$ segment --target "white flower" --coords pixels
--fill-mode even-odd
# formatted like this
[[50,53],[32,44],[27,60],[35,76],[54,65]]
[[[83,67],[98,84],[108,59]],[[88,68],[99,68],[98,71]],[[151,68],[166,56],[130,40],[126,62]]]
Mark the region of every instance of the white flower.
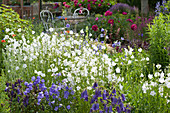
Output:
[[54,28],[50,28],[49,31],[52,32],[54,31]]
[[132,55],[131,58],[132,59],[135,57]]
[[16,70],[20,69],[19,68],[18,65],[15,69]]
[[82,35],[84,33],[83,29],[81,29],[80,32]]
[[10,70],[8,70],[8,73],[10,73]]
[[149,59],[150,58],[146,57],[146,61],[149,61]]
[[162,67],[160,66],[162,65],[158,64],[156,65],[157,69],[160,69]]
[[142,52],[142,49],[140,48],[137,50],[140,52]]
[[21,32],[21,28],[20,28],[16,31]]
[[78,32],[77,34],[76,32],[75,36],[79,36]]
[[32,31],[32,34],[35,34],[35,31]]
[[128,64],[131,64],[133,62],[130,60],[129,59]]
[[8,29],[7,27],[5,31],[8,33],[10,31],[9,27]]
[[91,37],[92,35],[90,32],[89,36]]
[[159,72],[155,72],[154,76],[156,77],[160,76],[160,73]]
[[120,73],[120,68],[118,66],[116,69],[116,73]]
[[160,83],[164,83],[165,82],[164,78],[160,78],[159,81]]
[[82,89],[78,86],[76,87],[78,91],[79,90]]
[[48,69],[48,72],[51,72],[51,69]]
[[91,90],[93,88],[90,86],[86,88],[89,90]]
[[154,77],[152,76],[154,75],[150,74],[148,75],[149,79],[152,79]]
[[42,75],[40,76],[45,77],[45,74],[43,73],[40,74]]
[[4,40],[9,39],[9,35],[5,35],[5,36]]
[[123,87],[120,83],[119,86],[121,91],[123,88]]
[[26,68],[28,66],[25,64],[23,64],[23,68]]
[[58,68],[56,67],[52,69],[53,74],[54,73],[58,71]]
[[151,95],[153,96],[156,95],[155,91],[151,91],[150,94]]
[[70,30],[70,34],[73,34],[73,32],[74,31]]
[[109,39],[108,35],[106,35],[106,39]]
[[144,77],[143,73],[141,73],[140,77]]

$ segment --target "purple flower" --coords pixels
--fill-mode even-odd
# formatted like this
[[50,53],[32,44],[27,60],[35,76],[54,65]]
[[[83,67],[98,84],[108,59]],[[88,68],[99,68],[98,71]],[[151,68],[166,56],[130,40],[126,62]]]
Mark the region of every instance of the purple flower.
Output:
[[64,91],[64,98],[68,99],[69,92],[68,91]]
[[104,30],[105,29],[101,28],[101,32],[104,32]]
[[109,109],[109,113],[113,112],[112,109],[112,105],[110,105]]
[[87,90],[83,91],[81,94],[81,98],[85,99],[85,101],[88,101],[88,97]]
[[34,75],[31,79],[33,82],[35,80],[35,76]]
[[46,81],[43,79],[40,81],[43,83]]
[[96,105],[95,103],[93,104],[91,109],[94,110],[98,110],[99,108],[99,104],[97,103]]
[[96,89],[97,86],[98,88],[98,84],[95,82],[92,88]]
[[117,98],[113,97],[111,98],[112,104],[116,104],[117,102]]
[[58,110],[58,106],[57,105],[54,109],[56,112]]
[[123,94],[121,94],[122,100],[125,101],[126,99],[125,100],[125,95]]
[[68,105],[67,107],[68,111],[70,109],[70,105]]
[[70,26],[70,24],[66,24],[66,27],[69,28]]

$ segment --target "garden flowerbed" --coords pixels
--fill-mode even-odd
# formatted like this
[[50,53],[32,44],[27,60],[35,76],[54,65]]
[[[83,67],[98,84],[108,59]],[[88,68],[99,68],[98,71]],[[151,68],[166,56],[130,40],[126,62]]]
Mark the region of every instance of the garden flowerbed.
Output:
[[[25,20],[16,19],[7,26],[5,21],[12,20],[14,18],[5,18],[7,14],[8,17],[12,11],[8,9],[6,13],[4,8],[2,15],[2,29],[1,33],[4,38],[1,41],[2,48],[3,66],[0,78],[0,98],[0,112],[4,113],[8,112],[15,113],[37,113],[41,112],[50,113],[50,112],[63,113],[118,113],[159,112],[167,113],[169,111],[170,101],[169,93],[170,83],[170,66],[168,52],[167,50],[169,38],[169,26],[168,19],[169,15],[164,15],[161,13],[158,17],[154,17],[153,24],[148,25],[148,35],[150,38],[148,51],[141,47],[135,46],[133,48],[129,46],[122,48],[122,44],[126,37],[115,37],[121,39],[111,41],[110,45],[105,42],[117,35],[117,28],[115,32],[107,32],[107,28],[99,27],[100,18],[94,22],[96,23],[81,29],[79,33],[75,33],[71,30],[59,32],[52,28],[49,29],[50,33],[38,32],[34,31],[32,26],[29,26],[29,22]],[[126,21],[126,11],[120,14],[130,26],[122,32],[129,33],[131,32],[135,33],[137,26]],[[106,21],[110,31],[113,27],[118,28],[115,22],[108,17],[112,15],[110,11],[106,11]],[[14,16],[18,19],[18,15],[11,15]],[[14,26],[15,21],[19,24]],[[103,40],[100,39],[102,35]],[[112,33],[110,35],[106,33]],[[130,32],[126,31],[131,30]]]

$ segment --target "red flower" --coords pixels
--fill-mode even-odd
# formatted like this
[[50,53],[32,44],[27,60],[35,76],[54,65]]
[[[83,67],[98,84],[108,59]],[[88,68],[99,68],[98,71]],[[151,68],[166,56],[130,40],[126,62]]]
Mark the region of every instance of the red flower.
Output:
[[112,12],[110,11],[106,11],[105,14],[105,16],[111,16],[112,14]]
[[114,24],[114,20],[113,19],[109,19],[108,22],[108,23],[113,25]]
[[92,30],[97,31],[98,30],[98,26],[97,25],[93,25],[92,28]]
[[7,41],[5,41],[5,40],[1,40],[2,43]]
[[126,12],[122,12],[123,15],[127,15],[127,13]]
[[132,23],[133,23],[133,20],[129,19],[125,20],[128,21]]
[[13,34],[12,37],[15,37],[17,35]]
[[131,27],[132,30],[136,30],[137,29],[137,25],[136,24],[132,24]]

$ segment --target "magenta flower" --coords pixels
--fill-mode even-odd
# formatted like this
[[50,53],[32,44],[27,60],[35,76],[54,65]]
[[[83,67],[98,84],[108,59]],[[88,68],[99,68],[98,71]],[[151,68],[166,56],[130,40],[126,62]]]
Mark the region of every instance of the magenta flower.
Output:
[[59,6],[59,4],[57,3],[55,3],[54,9],[58,8]]
[[136,24],[132,24],[131,27],[132,30],[136,30],[137,29],[137,25]]
[[105,14],[105,16],[111,16],[112,14],[112,12],[110,11],[106,11]]
[[80,8],[82,4],[79,4],[79,6]]
[[132,23],[133,23],[133,20],[129,19],[125,20],[128,21]]
[[91,0],[88,0],[88,2],[91,2]]
[[126,12],[122,12],[123,15],[127,15],[127,13]]
[[104,0],[101,0],[101,4],[103,1]]
[[99,8],[101,5],[102,4],[98,4]]
[[98,16],[95,20],[96,21],[100,20],[99,19]]
[[98,30],[98,26],[97,25],[93,25],[92,28],[92,30],[97,31]]
[[65,3],[67,2],[63,2],[63,5],[67,4]]
[[113,19],[109,19],[108,22],[108,23],[113,25],[114,24],[114,20]]

